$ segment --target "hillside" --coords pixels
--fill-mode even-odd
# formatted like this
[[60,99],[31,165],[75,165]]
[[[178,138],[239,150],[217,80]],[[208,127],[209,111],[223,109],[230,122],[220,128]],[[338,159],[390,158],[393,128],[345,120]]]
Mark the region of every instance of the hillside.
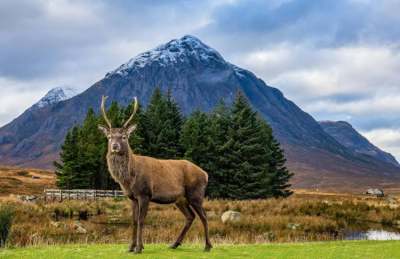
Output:
[[322,187],[337,188],[353,182],[361,183],[366,186],[373,185],[400,184],[400,169],[392,164],[373,158],[367,158],[344,146],[323,130],[316,120],[283,95],[279,90],[266,84],[252,73],[227,62],[218,52],[191,35],[174,40],[138,55],[116,69],[110,72],[102,79],[77,96],[34,110],[28,110],[10,123],[0,129],[0,163],[32,167],[50,168],[53,160],[57,159],[60,146],[68,129],[73,125],[82,121],[89,107],[93,107],[98,113],[101,94],[126,106],[136,95],[143,106],[147,104],[154,89],[158,86],[164,91],[170,89],[173,96],[180,106],[184,114],[188,114],[197,109],[209,111],[223,98],[227,103],[231,103],[238,89],[246,95],[254,109],[272,126],[275,135],[284,147],[288,160],[288,167],[296,173],[293,182],[296,187],[306,187],[317,188]]
[[356,153],[372,157],[381,161],[392,164],[396,166],[400,166],[396,160],[391,154],[384,151],[374,145],[367,139],[354,129],[350,123],[343,121],[321,121],[320,124],[324,130],[326,132],[337,140],[341,144],[352,151]]
[[36,169],[29,169],[9,167],[0,167],[0,196],[7,196],[11,194],[20,195],[42,195],[45,188],[55,188],[55,176],[54,172]]

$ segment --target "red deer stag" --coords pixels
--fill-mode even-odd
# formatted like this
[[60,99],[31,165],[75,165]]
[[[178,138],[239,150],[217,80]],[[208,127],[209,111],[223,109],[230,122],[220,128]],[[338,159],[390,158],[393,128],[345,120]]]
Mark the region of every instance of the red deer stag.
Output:
[[108,152],[106,157],[109,171],[114,180],[118,182],[124,193],[132,202],[133,227],[132,240],[129,250],[137,253],[141,253],[143,246],[142,236],[144,221],[148,210],[149,202],[153,202],[161,204],[170,204],[175,203],[176,207],[182,212],[186,219],[185,225],[177,239],[170,247],[176,249],[181,243],[195,218],[195,213],[198,215],[202,222],[205,234],[205,251],[209,251],[212,247],[209,237],[208,230],[208,224],[205,210],[202,205],[206,188],[208,181],[208,174],[196,165],[186,160],[163,160],[145,156],[135,155],[130,147],[128,140],[131,133],[136,129],[136,125],[128,126],[138,109],[138,103],[136,97],[132,114],[124,124],[122,128],[112,128],[111,122],[107,117],[105,110],[105,102],[107,97],[103,96],[101,104],[101,112],[108,127],[99,125],[99,129],[105,134],[108,139]]

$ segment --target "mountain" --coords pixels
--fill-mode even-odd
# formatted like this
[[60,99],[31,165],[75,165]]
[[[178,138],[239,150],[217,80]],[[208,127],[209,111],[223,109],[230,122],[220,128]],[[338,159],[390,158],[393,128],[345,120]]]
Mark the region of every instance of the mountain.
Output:
[[341,188],[355,181],[362,182],[366,186],[372,184],[399,184],[399,168],[374,158],[368,159],[345,147],[334,138],[325,132],[316,120],[283,95],[279,90],[266,84],[249,71],[238,67],[226,61],[218,52],[192,36],[185,36],[138,55],[116,69],[106,74],[104,78],[97,82],[82,93],[70,99],[52,104],[42,108],[28,111],[0,129],[0,163],[6,164],[50,168],[52,160],[57,159],[60,146],[68,129],[73,125],[82,121],[89,107],[93,107],[98,113],[101,95],[109,95],[110,103],[113,99],[126,106],[135,95],[146,106],[155,87],[159,87],[164,91],[170,89],[173,96],[186,115],[197,109],[210,111],[223,97],[228,104],[232,102],[237,91],[242,91],[247,97],[250,103],[272,127],[275,135],[281,143],[288,159],[288,166],[295,174],[293,181],[294,186],[312,188]]
[[60,144],[60,138],[62,139],[66,133],[64,124],[62,127],[58,121],[55,125],[52,119],[48,120],[48,112],[54,108],[58,104],[71,98],[78,93],[75,89],[68,87],[57,87],[48,91],[46,95],[11,122],[0,129],[0,164],[16,165],[20,166],[25,165],[44,168],[51,168],[52,161],[58,158],[58,151]]
[[76,95],[77,95],[77,91],[74,89],[70,87],[56,87],[47,92],[47,94],[31,107],[30,106],[29,110],[33,110],[42,108],[71,98]]
[[383,151],[374,145],[367,139],[354,129],[350,123],[343,121],[319,121],[320,124],[324,130],[326,132],[337,140],[341,144],[349,149],[354,152],[357,153],[373,157],[384,162],[392,164],[396,166],[400,166],[396,159],[389,153]]

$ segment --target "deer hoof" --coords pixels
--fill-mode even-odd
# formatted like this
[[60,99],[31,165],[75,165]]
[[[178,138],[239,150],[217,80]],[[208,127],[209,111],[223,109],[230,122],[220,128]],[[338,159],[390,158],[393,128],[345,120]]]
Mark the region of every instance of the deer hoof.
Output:
[[174,249],[176,249],[179,245],[180,247],[180,243],[175,243],[171,245],[170,244],[169,248]]
[[128,252],[134,252],[135,248],[136,248],[136,244],[131,244],[129,247]]
[[142,253],[142,249],[144,248],[136,247],[135,247],[133,252],[136,254],[138,254]]

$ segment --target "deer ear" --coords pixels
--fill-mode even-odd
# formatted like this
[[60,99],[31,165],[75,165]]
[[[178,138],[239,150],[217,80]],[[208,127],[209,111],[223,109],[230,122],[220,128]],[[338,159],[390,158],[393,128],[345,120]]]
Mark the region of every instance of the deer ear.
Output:
[[101,125],[98,125],[98,129],[103,132],[106,136],[109,135],[109,129]]
[[134,130],[135,132],[135,130],[137,127],[136,123],[135,125],[130,126],[127,130],[127,135],[129,136]]

